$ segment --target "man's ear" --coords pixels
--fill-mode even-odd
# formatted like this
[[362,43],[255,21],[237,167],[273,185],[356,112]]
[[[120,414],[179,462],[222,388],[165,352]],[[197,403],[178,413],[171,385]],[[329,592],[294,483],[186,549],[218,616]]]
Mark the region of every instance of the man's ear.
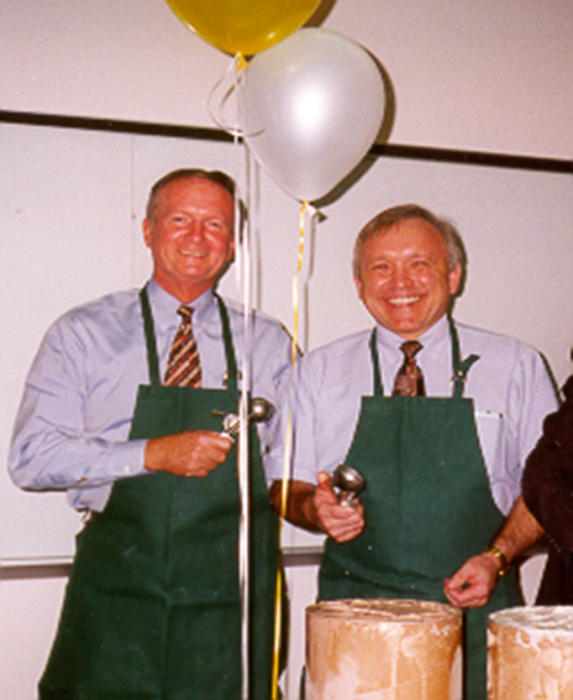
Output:
[[361,280],[355,275],[353,277],[358,296],[361,301],[364,301],[363,294],[363,285]]
[[449,273],[448,281],[449,291],[451,296],[454,296],[459,290],[462,278],[462,266],[457,262]]
[[151,246],[151,225],[149,219],[145,218],[142,223],[143,238],[145,244],[149,249]]
[[235,257],[235,237],[232,232],[231,236],[229,248],[229,253],[228,260],[229,262],[234,261]]

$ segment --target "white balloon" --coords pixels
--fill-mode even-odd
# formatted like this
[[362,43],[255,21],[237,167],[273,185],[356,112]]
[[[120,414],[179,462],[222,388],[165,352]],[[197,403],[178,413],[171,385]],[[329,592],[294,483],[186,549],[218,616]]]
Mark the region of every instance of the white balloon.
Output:
[[329,193],[364,157],[378,134],[384,112],[385,92],[381,73],[373,58],[359,45],[342,35],[316,28],[306,28],[299,30],[280,43],[256,55],[245,70],[238,97],[240,126],[247,144],[257,161],[286,192],[302,201],[314,201]]

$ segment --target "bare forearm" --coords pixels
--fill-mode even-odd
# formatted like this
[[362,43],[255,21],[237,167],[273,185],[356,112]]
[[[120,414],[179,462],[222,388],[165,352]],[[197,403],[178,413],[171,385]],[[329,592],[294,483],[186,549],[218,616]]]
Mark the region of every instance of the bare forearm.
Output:
[[528,509],[521,495],[514,505],[504,525],[492,543],[494,547],[501,551],[509,564],[526,551],[530,547],[537,542],[544,533],[544,530]]
[[274,509],[288,521],[311,532],[323,532],[314,503],[314,498],[317,486],[308,482],[292,480],[287,482],[283,489],[283,481],[274,481],[270,490],[271,502]]

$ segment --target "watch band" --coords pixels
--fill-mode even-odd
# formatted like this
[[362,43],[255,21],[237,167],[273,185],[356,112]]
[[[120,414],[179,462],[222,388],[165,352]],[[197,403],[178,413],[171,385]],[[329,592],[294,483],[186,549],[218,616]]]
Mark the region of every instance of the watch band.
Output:
[[497,547],[492,544],[487,551],[491,553],[498,559],[500,566],[498,574],[499,578],[500,577],[506,574],[509,570],[511,566],[504,552]]

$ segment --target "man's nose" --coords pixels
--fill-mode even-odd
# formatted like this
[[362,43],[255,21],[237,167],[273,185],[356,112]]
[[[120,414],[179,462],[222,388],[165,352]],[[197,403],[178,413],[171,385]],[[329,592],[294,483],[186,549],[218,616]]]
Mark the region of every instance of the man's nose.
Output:
[[398,288],[406,287],[410,284],[411,278],[406,267],[396,266],[393,272],[393,284]]
[[204,234],[204,226],[202,221],[194,219],[188,225],[185,231],[185,236],[190,239],[201,239]]

